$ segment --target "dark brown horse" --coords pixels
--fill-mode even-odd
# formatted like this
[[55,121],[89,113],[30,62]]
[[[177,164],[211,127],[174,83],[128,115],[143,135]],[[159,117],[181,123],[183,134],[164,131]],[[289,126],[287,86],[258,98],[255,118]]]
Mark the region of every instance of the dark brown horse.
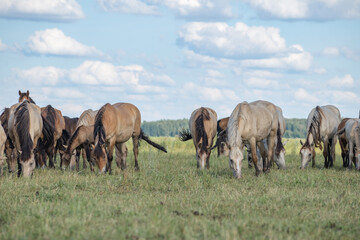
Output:
[[62,135],[65,128],[65,123],[64,119],[60,110],[53,108],[50,104],[48,106],[41,108],[41,116],[43,120],[43,130],[42,130],[44,138],[40,140],[39,145],[37,150],[38,160],[39,167],[42,167],[46,166],[46,155],[49,159],[49,168],[55,168],[54,162],[55,150],[56,145],[58,140]]
[[135,169],[139,171],[138,158],[138,150],[139,140],[142,139],[154,147],[165,152],[167,152],[165,148],[152,141],[145,135],[140,127],[141,123],[141,117],[140,112],[137,107],[129,103],[122,103],[110,104],[108,103],[101,107],[101,108],[98,112],[95,119],[94,131],[95,145],[94,153],[98,167],[101,172],[109,171],[111,174],[111,166],[115,144],[122,144],[132,138],[133,142],[133,148],[135,163]]
[[190,118],[189,123],[189,127],[190,131],[182,131],[180,134],[180,141],[186,141],[190,139],[193,139],[194,144],[196,151],[197,167],[203,169],[206,164],[206,168],[210,168],[209,160],[211,152],[211,149],[216,132],[217,115],[215,111],[210,108],[201,107],[193,111]]
[[31,103],[35,104],[35,103],[31,97],[29,95],[29,90],[26,91],[28,92],[24,92],[24,93],[19,90],[19,98],[18,102],[23,102],[21,101],[27,100]]
[[226,130],[229,119],[229,117],[225,117],[227,118],[223,118],[217,121],[217,139],[216,143],[218,155],[219,156],[221,155],[228,156],[229,152],[229,148],[227,147],[226,140],[226,136],[224,130]]

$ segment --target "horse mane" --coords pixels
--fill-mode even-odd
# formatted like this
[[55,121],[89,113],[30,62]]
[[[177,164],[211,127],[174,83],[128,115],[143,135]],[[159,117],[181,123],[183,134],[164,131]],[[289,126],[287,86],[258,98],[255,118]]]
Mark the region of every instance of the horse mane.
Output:
[[44,112],[46,112],[46,116],[41,115],[43,122],[43,128],[42,130],[43,136],[44,141],[43,139],[44,147],[46,148],[50,147],[54,142],[54,135],[55,127],[56,113],[55,109],[50,105],[48,105],[47,107],[46,105]]
[[207,150],[208,140],[207,134],[205,129],[204,126],[204,120],[210,120],[210,116],[208,110],[205,108],[201,107],[200,109],[200,113],[196,119],[195,122],[196,140],[197,144],[202,138],[202,143],[201,147],[200,152],[204,152]]
[[29,102],[27,101],[28,100],[24,101],[16,108],[15,113],[15,129],[18,136],[20,142],[21,154],[20,159],[23,161],[30,159],[32,151],[34,145],[33,141],[29,132],[30,128],[30,116],[29,112],[28,107]]
[[322,121],[322,113],[323,115],[321,108],[318,106],[316,106],[314,113],[309,126],[307,137],[307,139],[304,145],[305,146],[310,146],[309,140],[309,136],[310,132],[312,134],[315,147],[319,147],[322,151],[321,140],[320,132],[320,128]]
[[0,118],[1,124],[7,136],[8,134],[8,121],[10,110],[9,108],[4,108],[4,109],[1,115],[0,114]]
[[244,107],[244,104],[248,105],[247,101],[242,103],[237,105],[237,106],[230,116],[229,121],[227,127],[227,141],[230,146],[241,146],[242,142],[241,139],[241,135],[238,134],[238,131],[240,122],[240,118],[243,118],[245,121],[246,117],[242,114],[241,113],[241,108]]
[[101,157],[103,154],[101,147],[106,141],[106,134],[105,129],[102,122],[103,116],[105,112],[107,107],[111,105],[108,103],[103,106],[100,109],[96,115],[95,119],[94,130],[94,138],[95,140],[97,136],[98,137],[98,141],[96,144],[94,151],[95,156],[97,157]]
[[277,144],[275,150],[275,154],[278,155],[279,155],[282,149],[284,149],[284,146],[283,145],[281,136],[280,123],[278,123],[277,136]]

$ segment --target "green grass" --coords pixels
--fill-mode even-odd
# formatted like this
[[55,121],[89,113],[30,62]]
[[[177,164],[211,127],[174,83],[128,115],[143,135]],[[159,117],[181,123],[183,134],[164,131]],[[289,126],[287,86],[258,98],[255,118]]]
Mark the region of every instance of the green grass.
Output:
[[210,170],[200,171],[196,169],[195,152],[191,141],[183,143],[174,138],[153,138],[158,142],[166,146],[169,153],[167,154],[151,149],[144,141],[141,145],[139,158],[140,172],[133,171],[134,161],[132,151],[128,155],[128,169],[123,172],[114,165],[112,175],[101,175],[90,173],[89,169],[76,172],[48,169],[36,170],[32,179],[19,178],[6,174],[0,178],[0,239],[241,239],[259,238],[258,239],[356,239],[360,236],[360,172],[343,170],[341,159],[338,154],[334,169],[323,169],[323,157],[318,153],[316,168],[308,168],[303,171],[299,170],[300,162],[298,153],[300,146],[297,140],[291,140],[287,145],[287,170],[274,169],[268,174],[255,177],[255,170],[248,168],[246,163],[243,164],[243,178],[239,180],[234,179],[226,157],[217,158],[214,151],[210,161]]

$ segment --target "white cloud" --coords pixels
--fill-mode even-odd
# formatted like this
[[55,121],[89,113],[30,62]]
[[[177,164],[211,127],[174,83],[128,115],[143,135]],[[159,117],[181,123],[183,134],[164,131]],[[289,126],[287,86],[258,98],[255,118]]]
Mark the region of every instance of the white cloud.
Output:
[[275,88],[279,86],[279,83],[277,81],[264,78],[260,78],[253,77],[249,78],[244,81],[246,85],[250,87],[261,88]]
[[[52,67],[36,67],[26,70],[14,69],[15,77],[21,81],[26,81],[34,85],[46,85],[57,86],[72,82],[80,85],[93,86],[102,86],[105,91],[119,91],[119,86],[121,91],[127,90],[128,91],[138,93],[161,93],[166,92],[166,86],[171,86],[175,84],[174,80],[168,76],[163,74],[159,75],[146,70],[140,65],[134,65],[118,66],[111,64],[113,63],[98,61],[85,61],[78,67],[70,69],[63,69]],[[79,95],[79,94],[67,91],[66,94],[70,94]]]
[[29,37],[27,44],[28,51],[39,54],[52,55],[75,56],[99,56],[103,55],[101,51],[92,46],[87,46],[64,34],[61,30],[56,28],[52,29],[47,29],[42,31],[38,31],[33,35]]
[[268,17],[283,19],[317,19],[321,20],[336,19],[356,19],[360,18],[360,0],[292,0],[240,0],[243,2],[247,3],[251,6],[259,11],[263,16]]
[[326,56],[338,56],[339,54],[339,49],[335,47],[328,47],[322,50],[322,54]]
[[110,11],[124,13],[135,14],[156,15],[160,14],[160,10],[163,8],[166,8],[174,12],[178,16],[188,18],[229,18],[234,17],[231,6],[228,0],[97,0],[100,6],[106,11]]
[[1,41],[1,38],[0,41],[0,51],[4,51],[9,47]]
[[353,77],[349,74],[344,75],[346,76],[340,77],[336,77],[330,80],[329,81],[330,86],[338,88],[346,88],[353,87],[354,85],[354,81]]
[[187,46],[194,51],[206,55],[230,58],[236,58],[257,57],[286,51],[286,45],[285,41],[279,34],[279,29],[271,27],[250,27],[243,23],[239,22],[232,27],[225,23],[218,22],[214,23],[200,22],[193,22],[184,25],[180,31],[178,41]]
[[319,99],[313,94],[308,93],[305,89],[301,88],[300,88],[294,92],[295,96],[294,94],[296,100],[302,101],[305,102],[319,102]]
[[98,0],[98,2],[102,8],[106,11],[110,11],[124,13],[136,14],[157,15],[158,11],[157,6],[148,4],[147,1],[135,0]]
[[24,80],[32,84],[33,85],[40,85],[44,84],[47,85],[53,85],[53,86],[59,83],[61,79],[63,79],[67,73],[66,70],[61,69],[50,66],[51,67],[36,67],[29,69],[26,70],[14,69],[15,74],[17,79]]
[[45,20],[50,21],[67,21],[80,19],[85,17],[81,7],[76,0],[16,0],[2,0],[0,6],[0,17],[19,19]]
[[239,101],[239,99],[234,91],[229,89],[222,89],[214,87],[207,87],[199,86],[196,84],[188,82],[184,86],[182,92],[185,94],[196,96],[202,100],[215,102],[227,100],[235,101]]

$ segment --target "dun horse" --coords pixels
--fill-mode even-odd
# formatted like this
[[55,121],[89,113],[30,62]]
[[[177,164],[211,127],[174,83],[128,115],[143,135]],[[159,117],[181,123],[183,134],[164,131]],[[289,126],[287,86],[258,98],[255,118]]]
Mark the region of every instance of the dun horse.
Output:
[[24,176],[31,176],[34,168],[36,167],[33,151],[35,148],[39,138],[42,136],[42,132],[43,124],[41,116],[41,109],[37,106],[27,101],[23,101],[22,103],[18,103],[14,105],[10,108],[10,113],[8,125],[9,136],[15,144],[17,151],[20,155],[18,159],[18,175],[19,177],[22,171]]
[[180,141],[186,141],[192,138],[195,147],[196,153],[197,167],[203,169],[204,167],[209,168],[210,166],[209,160],[214,137],[215,137],[216,133],[217,115],[215,111],[210,108],[202,107],[193,111],[190,118],[189,123],[189,127],[190,131],[182,131],[180,134]]
[[348,158],[347,167],[350,169],[353,161],[355,165],[357,170],[360,170],[360,119],[348,119],[342,129],[341,128],[338,132],[339,135],[345,134],[346,144],[348,148]]
[[256,152],[256,144],[266,139],[268,147],[266,156],[269,156],[263,159],[264,163],[263,172],[269,172],[269,157],[272,162],[274,148],[278,131],[279,124],[278,119],[278,114],[275,105],[269,102],[263,101],[257,101],[251,103],[243,102],[237,105],[230,117],[227,128],[227,142],[230,148],[229,159],[229,163],[230,167],[233,171],[234,176],[237,178],[241,178],[241,173],[243,154],[244,143],[249,143],[250,145],[252,158],[256,171],[257,176],[260,172],[257,164],[258,160]]
[[10,114],[10,108],[5,108],[3,112],[0,117],[1,123],[2,126],[7,137],[5,144],[5,152],[7,164],[9,173],[13,173],[17,172],[17,163],[16,159],[17,157],[17,153],[14,145],[11,139],[10,138],[8,130],[8,122]]
[[98,167],[101,172],[109,171],[111,174],[111,166],[115,144],[126,144],[124,143],[132,137],[133,143],[133,148],[135,163],[135,169],[139,171],[138,158],[138,146],[140,138],[144,140],[154,147],[165,152],[167,152],[165,148],[153,142],[145,135],[140,127],[141,123],[141,117],[140,112],[136,106],[128,103],[117,103],[112,105],[107,103],[98,112],[95,119],[94,131],[95,145],[94,153]]
[[31,97],[29,95],[29,90],[27,90],[26,94],[24,91],[24,93],[19,90],[19,99],[18,101],[19,103],[24,101],[25,100],[29,101],[31,103],[35,104],[35,103]]
[[226,135],[220,133],[225,133],[222,131],[226,130],[228,124],[229,118],[230,117],[225,117],[227,118],[223,118],[217,121],[217,139],[216,143],[218,156],[222,155],[227,156],[229,155],[229,149],[226,143]]
[[322,151],[321,141],[324,143],[323,155],[325,159],[324,166],[327,168],[332,167],[335,160],[335,147],[337,140],[337,128],[340,123],[341,119],[339,110],[335,106],[329,105],[324,106],[318,106],[312,109],[307,119],[307,135],[305,144],[300,141],[302,148],[300,149],[301,161],[301,169],[305,168],[312,159],[312,167],[315,167],[315,147],[319,147]]
[[0,127],[0,175],[1,177],[3,170],[3,166],[4,168],[6,158],[4,154],[6,139],[7,141],[7,137],[3,128],[1,124]]
[[55,159],[56,157],[56,151],[59,151],[60,157],[60,167],[62,167],[63,161],[63,156],[62,154],[65,149],[65,147],[71,135],[75,132],[76,128],[76,125],[79,118],[71,118],[66,116],[62,116],[64,117],[65,125],[65,129],[62,134],[61,138],[58,140],[55,152]]
[[339,133],[341,129],[343,129],[344,128],[346,123],[350,118],[344,118],[340,123],[337,129],[339,142],[341,150],[341,154],[343,161],[343,167],[347,167],[349,163],[348,160],[349,162],[348,153],[349,155],[347,141],[345,132]]

